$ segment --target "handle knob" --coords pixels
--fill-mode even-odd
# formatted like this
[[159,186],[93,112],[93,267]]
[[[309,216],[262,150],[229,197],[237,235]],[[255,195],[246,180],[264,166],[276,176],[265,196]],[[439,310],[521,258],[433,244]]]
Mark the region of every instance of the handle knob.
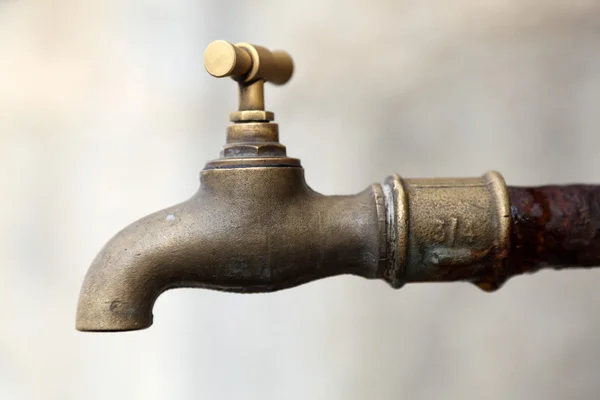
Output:
[[210,75],[220,78],[229,76],[238,81],[246,83],[261,80],[275,84],[282,85],[289,81],[293,73],[293,61],[290,55],[284,51],[271,51],[263,47],[245,43],[232,44],[222,39],[211,43],[206,49],[204,55],[204,64],[207,71]]

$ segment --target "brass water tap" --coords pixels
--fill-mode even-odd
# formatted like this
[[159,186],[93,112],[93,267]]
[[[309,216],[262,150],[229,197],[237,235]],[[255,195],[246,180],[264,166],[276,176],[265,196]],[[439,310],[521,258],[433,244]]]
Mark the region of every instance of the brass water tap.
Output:
[[269,292],[340,274],[351,274],[371,279],[382,279],[396,289],[410,282],[445,281],[469,281],[487,291],[497,289],[511,276],[547,267],[560,268],[600,266],[600,188],[592,185],[550,186],[535,188],[508,188],[499,173],[491,172],[476,178],[406,179],[393,175],[355,195],[345,196],[325,196],[315,192],[306,183],[300,161],[287,156],[285,147],[279,143],[279,131],[272,112],[264,110],[264,83],[284,84],[292,77],[293,59],[286,53],[244,43],[233,45],[222,40],[208,45],[204,58],[207,71],[215,77],[231,77],[239,86],[239,109],[231,113],[226,142],[220,158],[208,162],[200,175],[201,187],[189,200],[136,221],[112,238],[94,260],[83,282],[76,317],[76,328],[85,331],[124,331],[148,328],[153,322],[152,309],[156,299],[164,290],[180,287],[195,287],[234,292]]

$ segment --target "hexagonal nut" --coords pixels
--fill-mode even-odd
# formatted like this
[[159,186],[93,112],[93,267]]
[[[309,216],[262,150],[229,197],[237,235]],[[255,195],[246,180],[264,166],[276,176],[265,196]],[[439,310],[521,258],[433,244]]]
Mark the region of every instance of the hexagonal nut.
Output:
[[225,145],[223,151],[223,157],[228,158],[264,157],[281,156],[286,156],[286,148],[282,144],[274,142],[266,142],[264,143],[238,143]]
[[230,122],[266,122],[273,121],[275,117],[273,112],[262,110],[246,110],[242,111],[236,111],[230,113]]

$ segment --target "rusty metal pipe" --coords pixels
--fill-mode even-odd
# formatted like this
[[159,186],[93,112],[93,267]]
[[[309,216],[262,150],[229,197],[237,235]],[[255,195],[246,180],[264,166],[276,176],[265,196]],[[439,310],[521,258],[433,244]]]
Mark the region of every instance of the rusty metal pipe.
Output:
[[600,265],[600,185],[565,185],[559,186],[525,187],[508,187],[511,206],[511,245],[505,277],[536,271],[543,268],[552,268],[556,269],[594,267]]

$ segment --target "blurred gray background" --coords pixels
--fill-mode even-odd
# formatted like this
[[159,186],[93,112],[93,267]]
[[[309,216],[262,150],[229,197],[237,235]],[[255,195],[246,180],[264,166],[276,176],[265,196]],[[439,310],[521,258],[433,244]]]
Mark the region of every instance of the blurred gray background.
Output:
[[237,106],[236,87],[230,81],[213,79],[203,70],[203,49],[212,40],[246,41],[288,50],[296,60],[296,74],[288,86],[267,88],[267,106],[277,114],[282,140],[291,156],[301,157],[312,188],[327,194],[354,193],[396,171],[405,176],[476,176],[490,169],[500,170],[511,185],[600,181],[600,3],[592,1],[496,0],[428,0],[178,1],[0,0],[0,238],[0,399],[600,399],[600,271],[544,272],[512,280],[496,294],[485,294],[467,283],[410,285],[396,292],[380,282],[340,276],[269,295],[246,296],[187,289],[168,291],[155,303],[155,325],[146,331],[118,334],[82,334],[74,330],[74,315],[80,284],[91,260],[113,234],[137,218],[190,197],[198,187],[198,171],[220,152],[229,113]]

